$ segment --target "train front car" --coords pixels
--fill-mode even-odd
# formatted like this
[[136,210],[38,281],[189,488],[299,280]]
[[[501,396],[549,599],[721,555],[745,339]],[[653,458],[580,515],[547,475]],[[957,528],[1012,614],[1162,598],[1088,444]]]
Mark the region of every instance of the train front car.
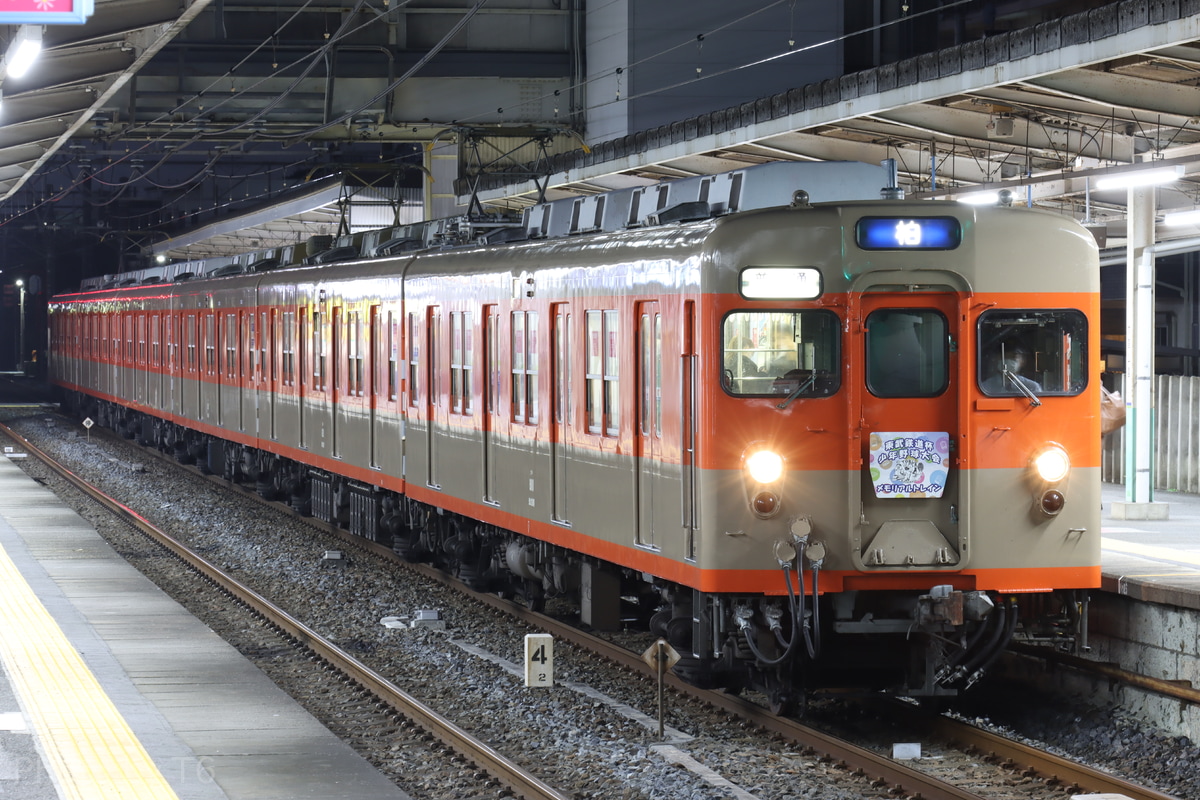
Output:
[[1069,645],[1086,615],[1086,589],[1099,585],[1099,381],[1093,363],[1098,356],[1098,250],[1087,230],[1066,217],[1027,209],[893,201],[810,206],[801,197],[792,207],[726,219],[711,236],[702,315],[710,386],[699,423],[701,590],[676,603],[667,632],[691,657],[680,666],[696,680],[762,689],[780,709],[798,701],[803,688],[862,686],[909,696],[954,695],[974,682],[1013,637]]

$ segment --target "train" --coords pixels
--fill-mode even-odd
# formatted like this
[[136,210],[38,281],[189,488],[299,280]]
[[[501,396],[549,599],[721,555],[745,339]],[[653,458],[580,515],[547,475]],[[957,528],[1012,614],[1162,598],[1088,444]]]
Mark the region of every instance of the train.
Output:
[[338,247],[338,259],[261,259],[233,269],[133,275],[54,296],[49,305],[49,377],[72,412],[417,560],[438,563],[473,587],[507,594],[537,608],[562,602],[595,630],[641,626],[665,638],[680,656],[674,671],[698,685],[762,693],[776,711],[793,711],[814,691],[854,689],[918,698],[951,698],[976,683],[1013,640],[1066,650],[1085,646],[1088,592],[1100,582],[1099,252],[1091,233],[1067,215],[1017,206],[905,199],[885,168],[837,163],[754,167],[730,174],[534,205],[515,225],[411,227],[380,234],[370,249]]

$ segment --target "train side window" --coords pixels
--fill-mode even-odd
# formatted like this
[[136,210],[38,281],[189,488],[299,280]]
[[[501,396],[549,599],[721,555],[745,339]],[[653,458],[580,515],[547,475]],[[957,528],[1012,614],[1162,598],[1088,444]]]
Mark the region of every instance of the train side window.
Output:
[[231,313],[226,316],[225,321],[224,347],[226,356],[225,365],[226,376],[231,379],[237,377],[238,361],[238,337],[237,316]]
[[451,312],[451,385],[451,412],[468,416],[471,412],[471,389],[470,385],[471,359],[471,314],[467,312]]
[[247,312],[243,318],[242,333],[246,346],[243,352],[242,373],[250,383],[257,380],[256,367],[258,353],[257,350],[258,346],[256,316],[253,312]]
[[462,414],[471,415],[473,411],[472,396],[473,398],[472,380],[474,355],[473,342],[473,314],[465,311],[462,315],[462,358],[461,362],[463,399],[462,404]]
[[409,405],[414,406],[418,405],[419,393],[420,338],[420,321],[417,314],[410,312],[408,316],[408,329],[407,333],[408,351],[408,385]]
[[204,365],[206,374],[215,374],[218,369],[216,354],[216,322],[215,315],[210,313],[205,315],[204,322]]
[[198,321],[196,315],[188,315],[187,320],[187,368],[189,372],[195,372],[199,369],[198,358]]
[[150,356],[151,364],[156,367],[161,366],[161,352],[160,348],[161,334],[161,319],[159,315],[152,315],[150,322]]
[[[252,339],[257,333],[258,353],[257,357],[258,369],[258,380],[264,383],[269,379],[268,366],[268,351],[270,338],[269,313],[265,311],[260,313],[257,332],[252,318],[251,326]],[[254,366],[252,362],[251,371],[253,372]]]
[[428,383],[427,402],[431,405],[440,405],[441,389],[440,354],[443,348],[442,329],[441,323],[442,315],[435,307],[429,315],[428,338]]
[[512,421],[521,423],[534,424],[538,421],[538,314],[533,311],[525,312],[517,311],[512,313],[512,383],[511,387],[512,413]]
[[734,396],[754,396],[795,393],[797,398],[829,396],[840,387],[840,321],[832,311],[814,309],[801,311],[743,311],[730,313],[722,324],[722,387]]
[[364,361],[362,315],[357,309],[346,314],[346,333],[347,361],[346,380],[348,394],[352,396],[364,396]]
[[291,386],[295,385],[295,345],[296,311],[285,311],[282,329],[281,353],[282,357],[282,375],[284,385]]
[[397,398],[398,386],[398,344],[399,336],[398,325],[394,312],[389,311],[387,315],[387,337],[388,359],[387,396],[389,400],[393,401]]
[[485,331],[486,339],[484,347],[486,389],[484,393],[485,399],[484,413],[491,415],[497,414],[500,406],[501,369],[500,316],[495,306],[485,306],[483,312],[486,323]]
[[138,358],[138,364],[147,364],[147,334],[146,330],[147,318],[142,314],[137,317]]
[[313,311],[312,330],[313,377],[312,388],[316,391],[323,391],[326,387],[326,354],[324,346],[323,327],[323,316],[320,310]]
[[1026,389],[1039,397],[1077,395],[1087,387],[1087,319],[1081,311],[1070,309],[992,309],[980,315],[977,327],[977,380],[983,393],[990,396],[1026,396]]
[[587,362],[585,379],[588,432],[618,435],[620,428],[619,381],[619,348],[618,311],[586,311]]
[[871,393],[879,397],[931,397],[942,393],[949,384],[949,348],[948,325],[944,316],[936,310],[902,308],[876,310],[866,319],[866,384]]
[[608,435],[619,435],[620,427],[619,364],[620,364],[619,325],[618,311],[613,310],[604,311],[604,402],[605,430]]

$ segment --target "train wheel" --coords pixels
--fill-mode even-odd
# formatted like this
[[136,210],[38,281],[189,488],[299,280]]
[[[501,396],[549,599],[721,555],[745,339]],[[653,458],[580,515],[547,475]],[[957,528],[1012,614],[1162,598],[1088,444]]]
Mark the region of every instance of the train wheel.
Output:
[[768,694],[768,708],[774,714],[781,716],[802,716],[806,705],[806,696],[803,691],[794,687],[772,689]]

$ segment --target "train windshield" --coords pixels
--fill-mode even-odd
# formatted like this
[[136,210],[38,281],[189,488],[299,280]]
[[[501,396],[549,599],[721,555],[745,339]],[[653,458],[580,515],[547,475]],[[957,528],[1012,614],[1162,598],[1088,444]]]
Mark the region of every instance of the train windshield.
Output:
[[983,393],[990,396],[1028,396],[1031,391],[1036,396],[1077,395],[1087,386],[1087,321],[1082,312],[1075,310],[997,310],[979,315],[977,342],[978,382]]
[[875,310],[866,319],[866,386],[875,396],[885,398],[912,397],[934,397],[946,390],[949,378],[949,336],[947,319],[938,311],[933,309],[896,308]]
[[733,312],[725,318],[722,331],[723,386],[730,394],[742,396],[779,395],[826,396],[835,393],[839,384],[840,328],[837,315],[827,310],[806,310],[793,312],[775,311]]

